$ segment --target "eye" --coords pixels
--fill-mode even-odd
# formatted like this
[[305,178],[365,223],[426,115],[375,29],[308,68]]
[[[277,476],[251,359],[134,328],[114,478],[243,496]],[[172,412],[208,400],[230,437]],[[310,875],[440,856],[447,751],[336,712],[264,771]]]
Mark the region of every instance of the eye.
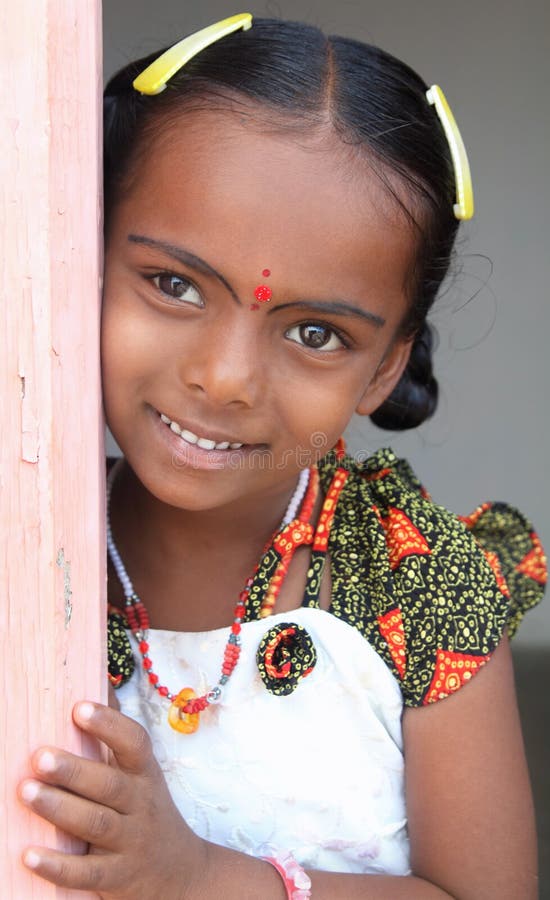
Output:
[[173,299],[182,300],[183,302],[202,307],[204,306],[204,302],[197,288],[188,280],[178,275],[171,273],[161,273],[150,278],[161,293]]
[[344,340],[333,328],[321,323],[306,323],[292,327],[287,331],[285,336],[291,340],[301,344],[310,349],[316,349],[330,351],[341,349],[347,346]]

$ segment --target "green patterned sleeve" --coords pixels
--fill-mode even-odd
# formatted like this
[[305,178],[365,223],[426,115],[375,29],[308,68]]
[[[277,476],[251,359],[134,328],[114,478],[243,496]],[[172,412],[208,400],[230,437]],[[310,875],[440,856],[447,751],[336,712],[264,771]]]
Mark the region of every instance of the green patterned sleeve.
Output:
[[396,601],[401,610],[406,651],[406,665],[402,685],[405,706],[426,705],[446,697],[467,683],[489,659],[511,621],[511,613],[514,606],[497,557],[489,558],[461,520],[444,510],[433,506],[426,517],[429,522],[427,543],[429,550],[422,556],[406,555],[394,573]]
[[[504,503],[484,503],[469,516],[458,516],[433,503],[406,463],[384,450],[369,460],[360,473],[369,490],[361,494],[368,508],[363,518],[370,523],[364,539],[372,562],[368,572],[370,605],[373,611],[366,636],[388,663],[399,680],[406,707],[423,706],[444,698],[468,682],[490,658],[505,630],[512,636],[526,610],[541,600],[546,580],[546,561],[540,542],[530,523],[517,511]],[[378,523],[378,534],[374,535],[372,511]],[[380,534],[383,538],[384,553],[379,552]]]

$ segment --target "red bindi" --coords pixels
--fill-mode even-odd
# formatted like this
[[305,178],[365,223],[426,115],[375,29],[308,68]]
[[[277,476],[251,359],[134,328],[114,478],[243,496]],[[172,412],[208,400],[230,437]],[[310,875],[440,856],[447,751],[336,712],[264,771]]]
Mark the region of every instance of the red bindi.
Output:
[[271,271],[267,268],[262,271],[262,276],[264,277],[268,277],[271,275]]
[[260,285],[255,289],[254,294],[256,298],[259,302],[266,302],[270,300],[272,296],[272,290],[268,286],[264,285]]

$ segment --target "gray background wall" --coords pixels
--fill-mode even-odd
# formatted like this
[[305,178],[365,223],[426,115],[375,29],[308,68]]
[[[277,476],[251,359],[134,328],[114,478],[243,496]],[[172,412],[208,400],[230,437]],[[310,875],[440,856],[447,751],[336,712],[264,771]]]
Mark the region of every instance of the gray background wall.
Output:
[[[347,436],[351,450],[371,450],[387,444],[408,457],[435,500],[462,514],[471,510],[483,499],[504,499],[520,507],[533,520],[547,549],[550,545],[550,494],[547,467],[550,456],[550,353],[549,255],[550,175],[548,171],[550,136],[548,89],[550,82],[550,5],[544,0],[526,0],[522,2],[425,0],[415,3],[408,0],[341,0],[260,2],[240,5],[222,0],[183,3],[178,0],[104,0],[105,72],[107,76],[136,55],[142,55],[221,18],[242,11],[309,21],[329,31],[376,43],[408,62],[430,83],[439,83],[450,101],[468,149],[474,180],[476,216],[462,228],[455,275],[431,317],[440,334],[436,362],[441,391],[440,409],[432,420],[413,434],[395,435],[375,429],[368,421],[357,420]],[[516,641],[526,644],[550,644],[550,600],[528,615]],[[107,449],[116,452],[111,437]]]

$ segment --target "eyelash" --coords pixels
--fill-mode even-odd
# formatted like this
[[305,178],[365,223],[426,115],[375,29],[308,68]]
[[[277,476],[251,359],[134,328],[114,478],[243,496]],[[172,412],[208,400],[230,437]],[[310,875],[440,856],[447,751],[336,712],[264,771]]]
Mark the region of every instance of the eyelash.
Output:
[[[288,336],[292,330],[305,328],[309,326],[318,327],[330,332],[331,336],[327,344],[334,336],[341,342],[342,346],[328,351],[324,346],[318,348],[296,341],[294,342],[316,353],[332,353],[340,349],[349,349],[351,345],[349,338],[331,324],[325,322],[314,320],[307,320],[294,325],[286,331],[285,336]],[[293,340],[293,338],[288,339]]]
[[[201,293],[191,280],[172,271],[164,270],[153,274],[145,276],[154,286],[158,293],[173,300],[182,300],[182,305],[189,305],[202,308],[204,304]],[[326,329],[332,335],[327,342],[328,344],[334,335],[341,342],[342,347],[326,350],[324,346],[320,347],[308,346],[305,342],[301,343],[291,338],[296,343],[316,353],[331,353],[338,349],[349,349],[351,345],[350,340],[338,329],[332,325],[325,322],[314,320],[305,320],[290,327],[285,333],[286,338],[293,329],[301,329],[310,326]],[[177,279],[184,287],[185,292],[189,289],[195,290],[201,301],[200,305],[184,299],[173,296],[161,289],[160,284],[156,284],[156,280],[162,278]]]
[[[204,303],[201,292],[191,280],[172,271],[162,271],[154,274],[145,276],[147,280],[151,282],[159,294],[172,300],[182,300],[181,305],[188,305],[203,308]],[[159,284],[155,281],[162,278],[177,279],[184,287],[184,292],[190,289],[196,292],[200,299],[200,304],[184,299],[184,298],[171,295],[167,292],[162,290]]]

